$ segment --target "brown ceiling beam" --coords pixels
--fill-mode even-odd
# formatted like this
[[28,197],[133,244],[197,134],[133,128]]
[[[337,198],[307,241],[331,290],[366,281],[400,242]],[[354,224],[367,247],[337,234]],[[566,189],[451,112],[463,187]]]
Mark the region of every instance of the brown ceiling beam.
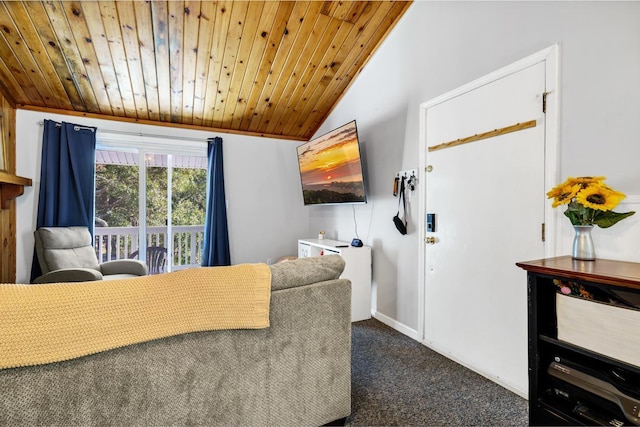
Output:
[[25,110],[64,115],[76,117],[81,117],[120,122],[141,124],[175,128],[203,131],[215,133],[219,133],[278,139],[297,141],[307,141],[307,138],[299,137],[248,131],[244,131],[197,125],[164,122],[145,119],[139,119],[124,117],[104,115],[97,113],[70,111],[53,108],[34,106],[17,104],[15,108]]

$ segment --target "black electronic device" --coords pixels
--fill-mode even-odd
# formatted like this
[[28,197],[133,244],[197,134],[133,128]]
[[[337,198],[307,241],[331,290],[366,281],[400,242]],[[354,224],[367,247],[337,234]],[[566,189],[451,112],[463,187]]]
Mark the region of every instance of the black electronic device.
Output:
[[351,243],[351,246],[356,247],[361,247],[363,246],[363,242],[359,239],[358,238],[354,238]]
[[[576,387],[580,390],[583,390],[612,403],[619,408],[628,421],[636,425],[640,425],[640,396],[637,394],[639,390],[637,385],[630,387],[621,383],[617,383],[621,380],[614,380],[608,374],[595,371],[561,359],[558,356],[549,366],[547,371],[550,376],[561,380]],[[616,375],[620,376],[619,372]]]

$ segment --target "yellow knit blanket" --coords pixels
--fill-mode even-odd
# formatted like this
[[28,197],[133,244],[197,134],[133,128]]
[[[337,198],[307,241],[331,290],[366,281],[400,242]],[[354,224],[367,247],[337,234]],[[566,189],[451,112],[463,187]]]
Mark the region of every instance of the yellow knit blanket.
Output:
[[268,327],[271,278],[270,269],[264,264],[244,264],[230,267],[204,267],[157,275],[128,279],[92,282],[33,285],[0,284],[0,369],[58,362],[132,344],[185,333],[221,329],[258,329]]

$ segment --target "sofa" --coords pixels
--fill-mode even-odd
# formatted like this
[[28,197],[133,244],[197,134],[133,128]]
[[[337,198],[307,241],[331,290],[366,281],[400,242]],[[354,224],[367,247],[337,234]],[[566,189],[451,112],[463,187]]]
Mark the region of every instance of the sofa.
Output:
[[[173,425],[216,426],[317,426],[344,419],[351,413],[351,360],[350,281],[339,278],[344,268],[343,258],[335,255],[289,261],[268,266],[271,284],[268,305],[268,326],[257,329],[225,329],[185,333],[137,343],[56,362],[0,369],[0,426],[91,426],[100,425],[123,426],[164,426]],[[155,275],[133,280],[154,280]],[[90,286],[91,282],[73,286]]]

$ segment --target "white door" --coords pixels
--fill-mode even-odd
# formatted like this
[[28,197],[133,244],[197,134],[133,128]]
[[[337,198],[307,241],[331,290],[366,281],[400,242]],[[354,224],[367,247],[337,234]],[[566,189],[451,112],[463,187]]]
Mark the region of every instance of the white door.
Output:
[[[435,232],[425,231],[426,240],[435,237],[435,243],[425,243],[424,344],[524,395],[527,393],[527,307],[526,273],[514,265],[518,261],[544,258],[544,248],[541,233],[546,201],[544,172],[545,124],[542,101],[545,90],[545,64],[541,62],[430,107],[426,111],[426,145],[432,149],[437,145],[497,130],[494,136],[427,152],[426,192],[424,196],[426,213],[435,213]],[[509,129],[535,120],[534,126],[501,135],[500,129]]]

